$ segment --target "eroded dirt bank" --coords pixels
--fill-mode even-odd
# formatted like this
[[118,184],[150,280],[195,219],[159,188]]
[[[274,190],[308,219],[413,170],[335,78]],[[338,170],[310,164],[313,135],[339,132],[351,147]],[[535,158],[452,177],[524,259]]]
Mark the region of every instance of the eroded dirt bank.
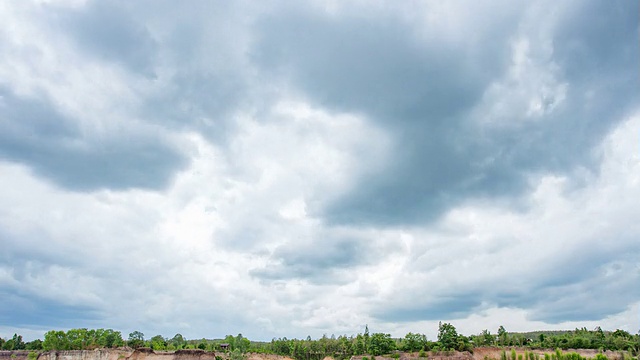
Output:
[[[38,355],[37,360],[215,360],[215,353],[201,350],[180,350],[173,352],[154,351],[150,349],[143,348],[138,350],[126,349],[108,349],[86,350],[57,351],[43,352]],[[489,348],[475,348],[473,354],[466,352],[437,353],[427,352],[428,360],[495,360],[500,359],[501,351],[505,350],[510,360],[511,349]],[[0,360],[28,360],[29,351],[0,351]],[[246,360],[294,360],[288,357],[276,355],[256,354],[247,354]],[[597,350],[579,349],[562,351],[566,353],[575,351],[585,358],[594,358],[598,352]],[[545,353],[552,354],[554,350],[539,350],[515,349],[518,355],[523,354],[527,351],[531,353],[539,354],[542,360]],[[621,352],[606,351],[602,353],[611,360],[624,360]],[[421,360],[417,353],[399,353],[399,360]],[[397,360],[393,357],[376,356],[375,360]],[[363,356],[354,356],[349,360],[363,360]],[[229,358],[221,353],[223,359]],[[324,360],[332,360],[330,357]]]
[[[153,350],[144,348],[135,350],[129,349],[107,349],[85,350],[53,351],[43,352],[38,355],[37,360],[215,360],[215,353],[201,350],[178,350],[174,352],[154,352]],[[28,360],[29,351],[0,351],[0,360]]]

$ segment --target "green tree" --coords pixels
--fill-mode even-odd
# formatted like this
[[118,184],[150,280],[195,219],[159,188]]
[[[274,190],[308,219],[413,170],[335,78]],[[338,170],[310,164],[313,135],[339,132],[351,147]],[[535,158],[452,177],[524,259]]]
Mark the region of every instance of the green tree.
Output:
[[25,349],[28,350],[42,350],[43,348],[43,341],[39,339],[35,339],[35,340],[28,342],[25,345]]
[[47,351],[54,350],[70,350],[70,344],[64,331],[58,331],[52,330],[45,333],[43,344],[43,349]]
[[167,346],[167,341],[164,337],[160,335],[155,335],[157,336],[153,336],[150,340],[150,347],[154,350],[166,350]]
[[498,337],[500,346],[504,346],[507,345],[507,339],[508,335],[506,330],[505,330],[504,326],[501,325],[498,329]]
[[251,343],[249,339],[245,338],[240,332],[236,337],[234,343],[235,345],[235,349],[239,349],[242,354],[246,353],[249,348]]
[[135,349],[144,346],[144,334],[139,331],[135,331],[129,334],[128,345],[129,346]]
[[477,338],[478,344],[478,345],[487,346],[489,346],[493,345],[495,337],[486,329],[485,328]]
[[70,350],[79,350],[84,349],[87,347],[89,340],[88,335],[88,331],[85,327],[80,329],[71,329],[67,331],[66,336],[69,343]]
[[124,341],[122,335],[120,331],[115,331],[111,329],[107,329],[105,330],[99,329],[97,336],[98,336],[97,340],[97,344],[101,347],[110,348],[114,348],[119,347],[124,345]]
[[362,334],[358,334],[355,339],[354,352],[355,355],[361,355],[365,354],[366,349],[365,344],[364,337]]
[[21,335],[15,334],[14,335],[12,339],[14,342],[14,349],[17,350],[24,350],[25,348],[25,344]]
[[2,346],[2,350],[14,350],[14,341],[11,339],[5,340]]
[[235,343],[235,337],[231,335],[227,335],[224,340],[225,343],[229,344],[229,350],[233,351],[236,348]]
[[169,340],[169,343],[175,347],[176,349],[180,349],[184,347],[185,346],[187,342],[186,340],[181,334],[177,333],[174,337]]
[[426,336],[422,334],[415,334],[410,332],[405,335],[401,347],[403,351],[412,352],[418,351],[424,349],[425,345],[427,341]]
[[375,333],[370,336],[370,342],[369,353],[373,355],[380,355],[387,354],[394,350],[395,350],[395,343],[390,334]]
[[7,340],[3,342],[2,347],[3,350],[24,350],[25,348],[25,344],[23,340],[21,335],[15,334],[14,334],[12,338]]
[[444,350],[453,350],[457,348],[458,342],[458,335],[456,329],[452,324],[448,323],[444,323],[440,322],[439,325],[438,336],[438,340],[440,347]]
[[369,352],[370,336],[368,326],[368,324],[366,324],[365,327],[364,336],[363,334],[364,344],[364,353],[368,353]]

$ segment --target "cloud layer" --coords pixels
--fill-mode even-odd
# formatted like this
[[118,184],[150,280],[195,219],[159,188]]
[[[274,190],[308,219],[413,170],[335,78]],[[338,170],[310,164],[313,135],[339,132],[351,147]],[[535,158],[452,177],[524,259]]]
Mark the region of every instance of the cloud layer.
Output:
[[304,5],[285,2],[220,4],[195,1],[185,6],[167,2],[37,1],[0,5],[0,84],[0,293],[7,302],[0,312],[0,337],[18,331],[35,338],[48,329],[79,327],[106,327],[169,336],[177,332],[191,338],[214,338],[237,333],[256,339],[357,333],[368,323],[371,329],[401,336],[410,331],[435,335],[438,321],[451,321],[465,334],[505,325],[511,331],[599,326],[638,331],[640,233],[640,181],[638,61],[638,14],[634,4],[590,2],[482,3],[311,2]]

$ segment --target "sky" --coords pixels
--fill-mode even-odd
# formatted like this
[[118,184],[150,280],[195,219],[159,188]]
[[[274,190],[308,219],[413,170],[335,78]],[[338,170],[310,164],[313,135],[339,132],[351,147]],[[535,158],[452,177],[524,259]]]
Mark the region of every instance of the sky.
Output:
[[0,337],[20,333],[27,339],[41,338],[46,331],[76,328],[106,328],[169,337],[177,333],[195,339],[241,334],[255,340],[358,334],[365,328],[401,337],[411,330],[435,339],[439,321],[450,322],[466,336],[504,326],[509,332],[594,327],[640,331],[640,123],[639,15],[637,1],[572,0],[564,1],[270,1],[43,0],[0,2],[0,203]]

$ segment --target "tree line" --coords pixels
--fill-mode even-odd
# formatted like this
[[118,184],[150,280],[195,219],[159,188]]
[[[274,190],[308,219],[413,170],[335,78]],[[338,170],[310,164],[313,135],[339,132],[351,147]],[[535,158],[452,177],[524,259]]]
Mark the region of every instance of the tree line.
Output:
[[576,329],[572,331],[544,331],[524,333],[508,333],[501,325],[496,334],[491,334],[488,330],[484,330],[479,334],[471,337],[476,346],[490,346],[511,347],[515,346],[532,348],[533,349],[594,349],[618,351],[637,351],[640,341],[640,334],[633,335],[626,331],[620,329],[613,331],[603,331],[600,327],[590,330],[584,328]]
[[[170,339],[157,334],[147,340],[141,331],[131,332],[126,340],[120,332],[110,329],[71,329],[67,331],[53,330],[46,332],[43,340],[36,339],[25,343],[20,335],[16,334],[10,339],[0,339],[0,347],[4,350],[87,350],[99,348],[115,348],[127,346],[131,348],[147,347],[159,351],[169,351],[183,349],[201,349],[207,351],[228,351],[233,353],[242,354],[250,352],[283,355],[299,360],[321,360],[328,356],[338,359],[346,359],[352,356],[364,355],[375,356],[390,354],[395,357],[399,357],[398,352],[418,352],[419,357],[426,357],[427,352],[460,351],[473,352],[474,347],[500,347],[504,348],[521,347],[528,349],[593,349],[619,351],[624,351],[633,356],[638,356],[640,348],[640,334],[633,335],[623,330],[603,331],[599,326],[592,330],[584,328],[571,331],[510,333],[501,325],[494,335],[488,330],[484,330],[479,334],[467,336],[458,333],[453,324],[440,322],[437,339],[429,340],[425,334],[408,332],[403,338],[393,338],[388,333],[370,333],[367,325],[363,332],[353,336],[323,336],[318,339],[299,339],[275,338],[268,342],[251,341],[240,334],[236,336],[228,335],[223,339],[211,340],[188,340],[178,333]],[[543,360],[535,357],[533,351],[525,358],[516,358],[513,352],[511,359],[503,351],[503,360]],[[544,360],[582,360],[572,358],[568,355],[561,357],[544,358]]]
[[38,339],[30,342],[24,342],[22,336],[15,333],[12,338],[6,339],[0,338],[0,349],[5,350],[38,350],[42,349],[42,340]]

